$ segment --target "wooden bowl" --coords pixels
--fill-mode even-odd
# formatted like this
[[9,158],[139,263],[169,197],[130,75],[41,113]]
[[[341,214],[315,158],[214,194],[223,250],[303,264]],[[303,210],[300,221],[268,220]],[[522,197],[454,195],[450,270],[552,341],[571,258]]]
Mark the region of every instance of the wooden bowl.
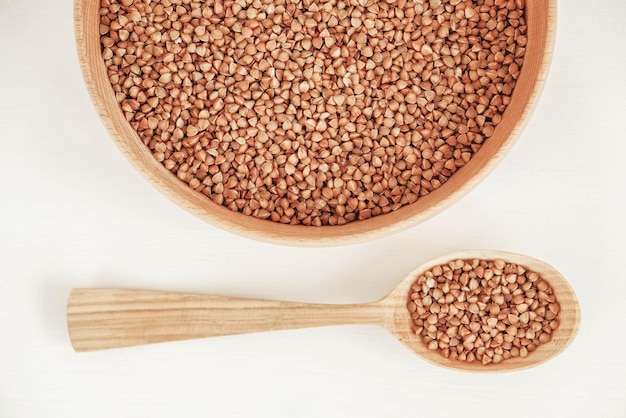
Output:
[[468,163],[448,179],[440,188],[393,212],[360,221],[354,221],[342,226],[320,226],[286,225],[237,213],[214,203],[207,197],[191,189],[156,160],[124,117],[107,76],[104,62],[101,56],[99,25],[99,14],[100,2],[96,0],[75,0],[75,29],[78,52],[85,81],[95,106],[104,124],[118,146],[134,166],[164,194],[190,212],[214,225],[241,235],[265,241],[284,244],[317,246],[346,244],[368,240],[391,234],[415,225],[446,209],[477,185],[495,166],[512,146],[528,120],[539,97],[550,65],[555,32],[556,0],[534,0],[526,2],[527,35],[528,41],[524,63],[509,105],[494,133]]

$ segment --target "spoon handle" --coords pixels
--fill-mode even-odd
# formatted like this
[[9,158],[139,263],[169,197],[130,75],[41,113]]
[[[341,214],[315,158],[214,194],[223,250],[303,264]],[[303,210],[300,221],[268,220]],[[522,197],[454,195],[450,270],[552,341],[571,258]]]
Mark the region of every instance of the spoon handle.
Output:
[[384,307],[377,303],[353,305],[328,305],[225,297],[199,294],[158,291],[117,289],[73,289],[70,295],[67,308],[67,320],[70,339],[75,351],[89,351],[171,341],[265,331],[348,324],[369,324],[384,325]]

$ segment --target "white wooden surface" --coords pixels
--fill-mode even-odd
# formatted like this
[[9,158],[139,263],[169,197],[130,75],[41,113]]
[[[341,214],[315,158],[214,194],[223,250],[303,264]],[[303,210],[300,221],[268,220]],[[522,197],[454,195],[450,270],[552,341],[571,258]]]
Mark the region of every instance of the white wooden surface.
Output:
[[[525,417],[626,417],[625,251],[626,217],[625,155],[626,68],[626,3],[621,0],[564,0],[559,3],[558,36],[553,68],[544,95],[528,128],[510,155],[482,185],[445,213],[404,233],[366,244],[328,249],[285,248],[247,240],[204,224],[162,197],[131,168],[111,142],[93,110],[82,81],[73,46],[71,1],[0,0],[0,349],[0,418],[70,417],[274,417],[279,416],[440,417]],[[354,326],[237,336],[84,354],[73,354],[66,335],[64,311],[69,288],[96,286],[149,288],[328,303],[370,301],[383,295],[419,263],[439,254],[467,248],[494,248],[528,254],[553,264],[569,279],[580,298],[583,319],[579,337],[565,353],[539,368],[502,375],[464,374],[437,368],[412,355],[382,329]]]

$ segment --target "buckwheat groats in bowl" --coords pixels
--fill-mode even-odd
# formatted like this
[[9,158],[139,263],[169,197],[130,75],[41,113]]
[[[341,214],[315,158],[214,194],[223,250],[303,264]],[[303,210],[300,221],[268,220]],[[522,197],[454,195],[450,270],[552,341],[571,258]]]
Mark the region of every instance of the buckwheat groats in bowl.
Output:
[[216,224],[256,238],[293,244],[338,243],[367,239],[413,225],[444,209],[480,180],[510,146],[535,101],[548,65],[554,7],[553,1],[494,0],[330,1],[260,0],[248,1],[104,0],[95,5],[86,0],[77,0],[77,36],[85,77],[102,118],[129,159],[163,191],[187,209]]

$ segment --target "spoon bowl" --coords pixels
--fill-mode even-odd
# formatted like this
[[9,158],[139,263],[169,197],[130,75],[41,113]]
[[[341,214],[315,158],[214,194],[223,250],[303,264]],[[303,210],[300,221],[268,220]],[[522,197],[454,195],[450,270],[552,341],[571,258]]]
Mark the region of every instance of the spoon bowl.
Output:
[[[538,365],[547,361],[559,354],[573,341],[578,331],[580,323],[580,309],[577,297],[567,281],[555,268],[544,262],[525,255],[507,252],[490,250],[474,250],[445,255],[431,260],[423,264],[411,273],[388,295],[381,302],[394,307],[389,323],[384,326],[408,348],[424,359],[436,365],[452,369],[473,372],[500,372],[524,369]],[[437,351],[429,350],[419,335],[412,331],[412,321],[410,313],[406,306],[411,286],[420,274],[434,267],[458,259],[480,259],[489,260],[500,259],[519,265],[536,272],[550,284],[561,307],[558,317],[560,322],[559,328],[552,333],[552,338],[550,342],[540,345],[525,358],[517,357],[508,359],[500,363],[484,365],[477,361],[471,362],[455,361],[443,356]]]
[[[575,339],[580,323],[580,310],[576,296],[564,277],[550,265],[527,256],[500,251],[478,250],[450,254],[428,261],[413,271],[392,291],[379,301],[364,304],[332,305],[236,298],[198,294],[141,290],[113,289],[72,289],[67,308],[68,331],[72,345],[77,352],[133,346],[152,343],[265,331],[348,324],[370,324],[384,327],[409,349],[424,359],[436,365],[457,370],[480,372],[504,372],[532,367],[551,359],[564,350]],[[413,323],[408,306],[410,288],[419,276],[433,267],[458,259],[504,260],[534,271],[550,284],[561,308],[558,317],[561,325],[553,333],[550,341],[539,346],[525,358],[519,357],[511,358],[496,364],[482,365],[479,361],[467,362],[448,359],[436,351],[430,350],[413,328]]]

